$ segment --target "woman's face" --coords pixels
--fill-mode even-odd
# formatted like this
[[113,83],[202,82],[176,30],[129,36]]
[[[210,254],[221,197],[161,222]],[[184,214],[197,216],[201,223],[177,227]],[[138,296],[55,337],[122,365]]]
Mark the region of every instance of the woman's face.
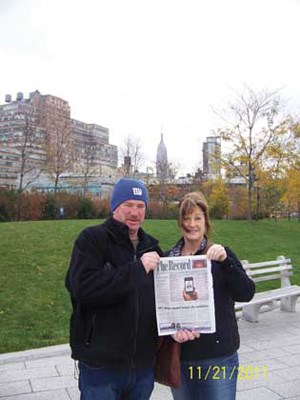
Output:
[[199,243],[203,240],[205,233],[206,226],[205,221],[205,215],[200,207],[196,206],[193,211],[183,217],[182,225],[181,230],[184,237],[187,241],[199,242]]

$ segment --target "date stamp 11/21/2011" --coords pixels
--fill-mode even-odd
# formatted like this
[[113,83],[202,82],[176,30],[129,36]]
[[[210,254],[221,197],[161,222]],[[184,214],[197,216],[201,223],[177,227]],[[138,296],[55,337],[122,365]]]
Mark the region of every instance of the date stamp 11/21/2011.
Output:
[[247,365],[243,366],[243,365],[229,367],[225,366],[212,365],[205,368],[198,366],[192,366],[188,367],[189,371],[189,376],[191,380],[231,380],[235,379],[240,380],[250,380],[262,378],[266,381],[268,374],[268,370],[265,365],[259,366]]

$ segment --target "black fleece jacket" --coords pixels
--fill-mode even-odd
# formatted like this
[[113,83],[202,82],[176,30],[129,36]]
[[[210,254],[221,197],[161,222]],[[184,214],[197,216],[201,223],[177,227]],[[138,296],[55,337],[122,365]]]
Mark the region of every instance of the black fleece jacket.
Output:
[[[234,306],[234,301],[243,302],[250,301],[254,295],[255,291],[255,285],[252,280],[248,277],[242,265],[230,248],[225,247],[228,258],[223,262],[212,261],[212,270],[215,310],[216,332],[211,334],[201,334],[199,339],[183,343],[181,347],[181,358],[186,361],[195,361],[203,359],[217,358],[233,354],[239,347],[240,341]],[[173,249],[169,251],[166,255],[170,255],[177,254],[183,243],[181,239]],[[201,254],[200,251],[195,254]]]
[[147,367],[153,364],[156,347],[157,331],[155,313],[155,305],[152,272],[146,273],[140,258],[145,252],[156,251],[162,256],[162,252],[158,245],[158,241],[140,229],[138,234],[139,238],[139,243],[135,252],[129,237],[127,226],[115,220],[111,217],[102,224],[87,228],[81,232],[75,242],[66,279],[66,286],[70,294],[73,310],[70,327],[70,342],[73,358],[93,367],[112,366],[123,368],[134,367]]

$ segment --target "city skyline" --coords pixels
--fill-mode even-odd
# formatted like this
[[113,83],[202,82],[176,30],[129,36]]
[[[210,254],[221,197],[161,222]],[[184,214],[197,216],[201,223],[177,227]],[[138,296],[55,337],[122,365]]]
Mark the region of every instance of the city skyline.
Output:
[[[37,121],[49,120],[47,129],[39,123],[35,123],[33,130],[43,130],[43,142],[38,143],[39,147],[44,147],[37,161],[44,165],[43,170],[47,164],[46,149],[46,142],[51,136],[51,124],[57,125],[60,119],[59,114],[55,114],[62,107],[67,110],[66,119],[70,121],[70,131],[72,138],[73,165],[66,168],[66,172],[74,174],[92,174],[94,179],[97,174],[101,175],[109,164],[115,171],[107,169],[107,176],[121,173],[122,168],[126,168],[127,159],[129,170],[135,167],[133,159],[123,154],[129,144],[126,143],[124,150],[110,143],[109,129],[98,124],[91,124],[71,118],[71,108],[68,101],[49,94],[44,94],[36,90],[26,97],[23,92],[18,92],[15,98],[10,94],[6,94],[4,103],[0,102],[1,130],[3,135],[2,142],[4,146],[0,148],[4,153],[11,152],[12,155],[17,147],[20,151],[24,137],[20,142],[15,136],[14,130],[23,129],[23,136],[26,136],[26,128],[23,123],[16,129],[15,123],[22,113],[28,117],[34,114]],[[162,131],[160,141],[157,146],[155,166],[150,169],[141,162],[139,174],[147,174],[152,170],[152,175],[163,181],[167,180],[174,174],[172,179],[179,178],[177,169],[168,161],[167,148],[164,142]],[[221,153],[220,137],[206,137],[202,144],[203,165],[202,172],[206,177],[219,176],[221,169],[220,164],[215,171],[209,155],[215,153],[214,143],[218,143],[219,150]],[[51,104],[50,111],[41,106],[40,101]],[[33,144],[38,137],[34,133],[30,138]],[[28,161],[36,158],[33,153],[28,156]],[[102,152],[104,145],[111,150],[105,149],[106,157]],[[199,173],[199,169],[192,172],[192,176]],[[4,133],[10,123],[11,127],[7,129],[10,134]],[[49,118],[49,111],[55,115]],[[97,152],[95,146],[100,146]],[[35,167],[40,167],[38,162]]]
[[2,38],[0,46],[1,68],[0,102],[4,103],[5,94],[10,94],[15,97],[18,92],[23,92],[25,97],[34,90],[68,100],[72,112],[71,118],[106,127],[110,130],[110,143],[120,147],[126,136],[131,135],[142,139],[144,152],[146,156],[145,165],[154,166],[157,147],[162,131],[168,152],[169,161],[178,166],[182,173],[193,172],[202,160],[202,144],[213,129],[220,125],[211,108],[226,106],[234,91],[242,90],[244,82],[255,89],[280,90],[290,112],[296,113],[300,105],[299,61],[297,53],[297,39],[299,35],[298,19],[300,4],[298,0],[269,0],[252,2],[233,0],[225,2],[218,0],[199,5],[198,1],[154,1],[150,3],[143,1],[129,0],[126,4],[120,1],[109,2],[89,0],[85,2],[71,1],[3,0],[0,5],[0,33]]

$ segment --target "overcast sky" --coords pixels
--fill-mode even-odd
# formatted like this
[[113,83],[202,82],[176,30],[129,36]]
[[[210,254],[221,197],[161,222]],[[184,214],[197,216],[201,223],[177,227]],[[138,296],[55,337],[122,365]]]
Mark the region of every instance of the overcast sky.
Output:
[[299,54],[300,22],[300,0],[179,0],[0,0],[0,104],[4,103],[5,94],[12,94],[13,99],[20,90],[27,98],[31,91],[38,89],[42,94],[51,94],[67,100],[71,108],[71,117],[89,123],[96,123],[110,129],[110,143],[120,146],[127,135],[141,137],[147,165],[154,166],[157,148],[162,130],[169,158],[184,173],[195,169],[201,163],[202,143],[219,122],[210,108],[227,104],[234,90],[241,90],[245,82],[254,89],[281,90],[282,97],[288,101],[288,108],[295,113],[300,106],[300,67]]

